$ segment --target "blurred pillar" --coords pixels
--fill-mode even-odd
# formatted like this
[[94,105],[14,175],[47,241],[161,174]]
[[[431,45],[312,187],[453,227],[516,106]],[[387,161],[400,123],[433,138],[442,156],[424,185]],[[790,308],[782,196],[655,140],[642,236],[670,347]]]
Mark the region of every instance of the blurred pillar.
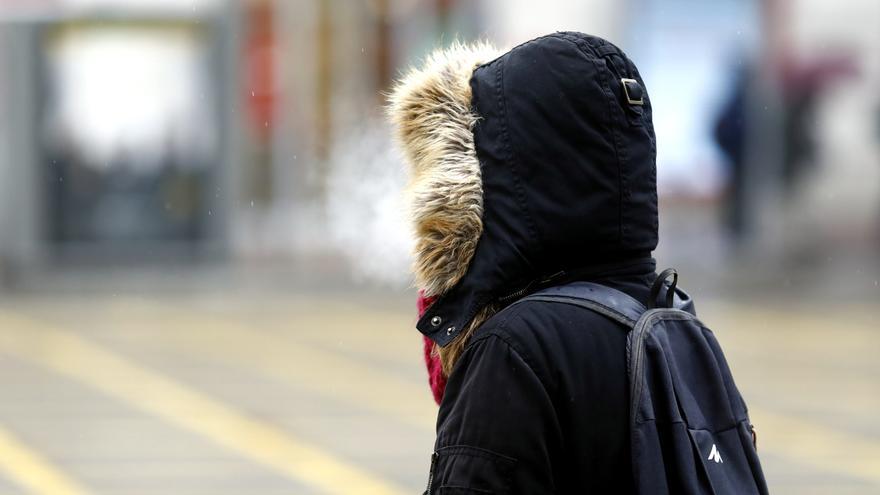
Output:
[[244,96],[250,119],[250,133],[253,138],[253,142],[248,180],[247,197],[264,205],[271,203],[273,178],[272,167],[272,130],[274,123],[274,112],[277,96],[275,80],[274,52],[276,51],[276,42],[274,30],[274,2],[270,0],[253,0],[246,7],[246,36],[244,44],[245,72]]
[[333,73],[333,24],[332,20],[333,0],[318,0],[317,27],[316,37],[317,61],[316,110],[316,155],[321,165],[321,185],[324,181],[323,177],[327,175],[325,163],[329,154],[332,137],[332,95]]
[[389,88],[392,74],[392,31],[390,5],[390,0],[375,0],[376,36],[376,56],[375,60],[376,80],[378,91],[376,93],[379,99],[379,104],[383,106],[384,102],[383,92]]
[[438,35],[442,36],[449,31],[451,20],[451,16],[455,2],[455,0],[434,0],[435,4],[436,28]]
[[772,234],[779,231],[781,222],[781,185],[779,179],[782,164],[783,140],[781,115],[783,111],[781,82],[779,77],[789,46],[788,27],[789,0],[759,0],[761,23],[760,42],[763,49],[758,51],[757,71],[747,89],[745,122],[746,126],[746,145],[742,184],[743,218],[747,235],[739,247],[746,249],[741,254],[766,256],[780,251],[781,236]]
[[38,129],[37,114],[32,109],[38,106],[40,85],[38,59],[40,44],[38,29],[26,23],[7,23],[0,26],[0,72],[3,76],[3,82],[0,86],[0,106],[3,112],[4,122],[0,124],[0,233],[0,290],[5,285],[14,285],[21,273],[43,261],[47,253],[42,239],[45,225],[45,204],[41,200],[45,196],[38,165],[40,157],[38,151]]
[[778,72],[779,64],[784,63],[787,56],[790,52],[790,39],[787,22],[791,13],[791,0],[763,0],[761,4],[762,10],[762,36],[766,49],[759,52],[764,55],[762,69],[772,74]]

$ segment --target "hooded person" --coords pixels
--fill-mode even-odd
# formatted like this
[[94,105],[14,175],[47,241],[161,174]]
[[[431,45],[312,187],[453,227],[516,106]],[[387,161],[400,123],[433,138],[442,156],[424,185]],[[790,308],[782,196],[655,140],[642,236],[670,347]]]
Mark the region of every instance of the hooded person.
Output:
[[583,279],[614,288],[644,302],[656,277],[652,253],[658,241],[655,147],[650,101],[636,67],[620,49],[599,37],[561,31],[533,40],[502,54],[487,44],[457,45],[435,53],[401,79],[390,95],[389,114],[410,169],[410,212],[416,237],[414,275],[421,296],[418,329],[424,335],[432,388],[440,406],[428,494],[487,493],[507,494],[628,493],[633,489],[629,443],[626,331],[619,323],[582,307],[538,301],[513,302],[539,289]]

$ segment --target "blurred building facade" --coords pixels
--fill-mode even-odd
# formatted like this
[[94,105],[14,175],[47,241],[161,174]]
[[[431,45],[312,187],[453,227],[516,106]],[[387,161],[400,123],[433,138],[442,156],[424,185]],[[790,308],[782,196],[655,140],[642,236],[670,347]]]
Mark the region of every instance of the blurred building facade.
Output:
[[72,265],[124,264],[219,255],[226,251],[233,188],[241,132],[234,114],[238,83],[236,20],[228,5],[186,10],[165,5],[120,7],[56,2],[25,2],[3,6],[0,28],[0,60],[4,75],[0,84],[0,106],[5,117],[0,125],[0,199],[0,260],[7,277],[45,268]]
[[[0,3],[0,240],[0,265],[7,274],[67,264],[183,260],[285,259],[311,253],[346,252],[346,231],[361,229],[359,237],[387,237],[374,252],[359,250],[355,258],[394,258],[382,245],[405,246],[398,223],[381,220],[389,212],[375,209],[404,179],[398,158],[380,151],[391,146],[382,119],[383,93],[402,68],[452,40],[486,39],[507,47],[551,30],[585,30],[615,40],[639,63],[654,100],[661,193],[671,214],[664,217],[661,253],[685,257],[715,244],[709,263],[725,258],[735,245],[748,255],[777,259],[794,251],[823,253],[845,247],[876,254],[880,227],[880,153],[878,149],[880,61],[880,5],[870,0],[850,0],[832,5],[818,0],[727,0],[701,3],[653,0],[552,2],[539,8],[529,1],[397,0],[206,0],[184,3],[167,0],[49,0]],[[354,229],[341,217],[355,215]],[[354,184],[338,179],[355,175]]]

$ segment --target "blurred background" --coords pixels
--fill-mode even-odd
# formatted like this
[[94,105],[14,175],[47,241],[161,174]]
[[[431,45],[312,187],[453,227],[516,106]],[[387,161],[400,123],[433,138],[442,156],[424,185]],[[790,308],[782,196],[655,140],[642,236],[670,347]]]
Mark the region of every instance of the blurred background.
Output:
[[426,383],[408,266],[409,237],[399,194],[407,176],[383,118],[383,94],[406,67],[453,40],[485,40],[508,47],[554,30],[579,30],[606,37],[622,47],[639,66],[654,103],[661,210],[660,266],[677,266],[703,317],[719,336],[757,427],[759,450],[773,494],[880,494],[880,131],[880,4],[874,0],[627,0],[621,1],[423,0],[0,0],[0,494],[419,494],[426,484],[436,410]]

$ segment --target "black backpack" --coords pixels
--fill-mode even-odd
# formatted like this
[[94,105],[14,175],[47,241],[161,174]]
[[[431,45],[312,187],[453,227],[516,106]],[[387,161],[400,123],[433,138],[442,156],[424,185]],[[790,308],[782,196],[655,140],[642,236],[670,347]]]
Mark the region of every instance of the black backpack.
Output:
[[[594,283],[578,282],[542,290],[521,300],[540,300],[566,303],[588,308],[629,327],[626,349],[630,390],[630,428],[632,461],[636,492],[641,495],[673,494],[678,495],[712,494],[717,495],[765,495],[768,491],[756,451],[754,431],[749,419],[745,403],[736,387],[721,349],[711,330],[696,318],[693,303],[686,293],[676,288],[678,274],[670,268],[659,275],[653,286],[647,306],[620,291]],[[665,307],[655,307],[664,290]],[[666,283],[672,275],[672,284]]]

